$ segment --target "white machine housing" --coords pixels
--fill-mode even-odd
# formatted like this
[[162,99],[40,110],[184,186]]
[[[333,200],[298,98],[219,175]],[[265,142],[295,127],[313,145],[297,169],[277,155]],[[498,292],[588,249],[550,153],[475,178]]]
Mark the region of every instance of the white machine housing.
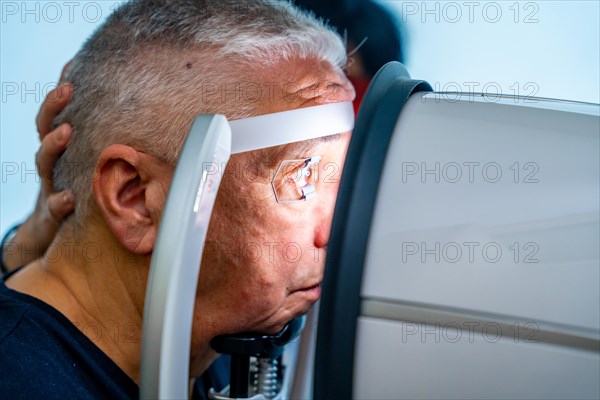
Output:
[[392,63],[379,72],[367,95],[353,133],[333,223],[317,338],[314,398],[428,398],[598,398],[600,394],[600,186],[600,105],[543,99],[432,92],[425,82],[411,81],[403,67]]

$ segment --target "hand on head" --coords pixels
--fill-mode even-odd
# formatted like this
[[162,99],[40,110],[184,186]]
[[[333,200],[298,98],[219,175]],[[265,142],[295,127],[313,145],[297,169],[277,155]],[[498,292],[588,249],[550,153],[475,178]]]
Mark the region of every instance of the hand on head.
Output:
[[73,212],[75,203],[72,193],[68,190],[56,191],[53,184],[54,166],[57,160],[66,148],[70,140],[71,128],[68,124],[63,124],[52,130],[53,120],[66,106],[72,93],[72,86],[63,79],[70,62],[65,65],[61,75],[60,84],[47,95],[40,109],[36,119],[37,128],[41,144],[36,156],[36,166],[41,179],[41,186],[34,210],[18,228],[12,238],[6,242],[2,250],[3,264],[9,271],[24,265],[43,255],[51,244],[64,218]]

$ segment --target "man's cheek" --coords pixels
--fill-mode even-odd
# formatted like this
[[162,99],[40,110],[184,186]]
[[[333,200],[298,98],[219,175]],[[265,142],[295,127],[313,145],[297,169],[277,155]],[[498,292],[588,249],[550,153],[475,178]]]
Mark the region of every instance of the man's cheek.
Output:
[[280,303],[286,292],[286,279],[281,273],[281,268],[275,264],[263,266],[261,273],[251,277],[240,287],[239,292],[242,298],[251,303],[260,303],[263,308],[271,308]]
[[250,301],[258,297],[266,301],[272,298],[280,297],[280,293],[285,289],[285,281],[277,272],[278,267],[267,267],[259,274],[252,276],[250,274],[246,274],[239,291],[241,295]]

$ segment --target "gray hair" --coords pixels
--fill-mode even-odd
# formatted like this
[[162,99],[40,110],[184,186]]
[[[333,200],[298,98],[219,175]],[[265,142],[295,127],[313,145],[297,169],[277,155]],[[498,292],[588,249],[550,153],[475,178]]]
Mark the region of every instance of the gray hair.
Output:
[[73,126],[72,138],[68,148],[57,163],[55,170],[55,184],[58,190],[71,189],[77,200],[75,222],[82,222],[91,201],[91,183],[97,159],[102,150],[111,144],[125,144],[146,152],[174,165],[194,116],[203,113],[220,113],[232,119],[253,115],[253,105],[246,102],[216,101],[209,96],[199,99],[207,90],[206,84],[220,85],[232,82],[244,83],[252,79],[252,70],[295,58],[324,60],[337,67],[343,67],[346,61],[346,52],[341,38],[323,23],[287,2],[262,0],[247,1],[183,0],[133,0],[119,7],[85,43],[75,57],[66,77],[74,86],[73,99],[55,121],[56,125],[67,122]]

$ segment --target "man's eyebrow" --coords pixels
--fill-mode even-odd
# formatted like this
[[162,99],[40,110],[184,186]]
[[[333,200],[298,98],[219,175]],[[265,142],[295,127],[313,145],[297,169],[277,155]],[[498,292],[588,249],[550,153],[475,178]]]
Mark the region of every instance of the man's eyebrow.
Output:
[[323,143],[326,143],[341,139],[341,134],[333,134],[335,135],[330,135],[316,138],[301,142],[298,143],[298,147],[293,150],[299,154],[307,154],[310,156],[312,154],[308,154],[314,150],[314,148]]
[[340,139],[341,138],[341,134],[340,133],[332,135],[326,136],[325,136],[318,138],[318,141],[322,143],[324,142],[328,142]]
[[302,143],[304,144],[303,148],[308,150],[320,144],[330,142],[341,139],[341,134],[337,133],[339,134],[336,134],[325,136],[320,137],[308,140]]

